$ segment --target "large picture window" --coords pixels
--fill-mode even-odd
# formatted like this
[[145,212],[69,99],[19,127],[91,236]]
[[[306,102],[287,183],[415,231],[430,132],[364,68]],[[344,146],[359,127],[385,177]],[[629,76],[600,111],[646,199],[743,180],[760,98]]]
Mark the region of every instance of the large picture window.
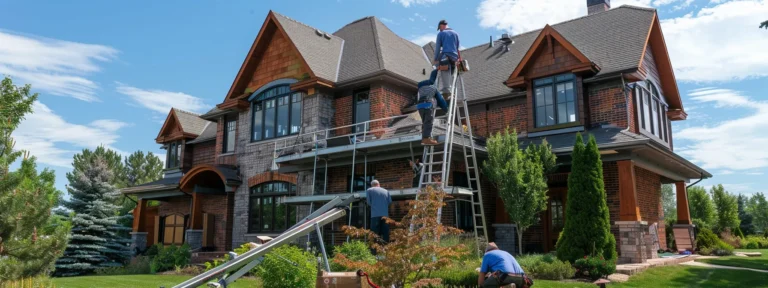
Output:
[[296,185],[286,182],[270,182],[251,187],[249,199],[249,223],[248,229],[249,233],[275,233],[283,231],[295,224],[297,220],[296,207],[288,205],[284,203],[286,197],[296,193]]
[[669,143],[669,121],[667,117],[668,105],[664,102],[663,98],[659,93],[655,85],[652,82],[648,81],[643,84],[635,85],[635,105],[637,108],[638,127],[648,136],[652,136],[666,143]]
[[166,163],[166,169],[176,168],[180,166],[180,163],[182,148],[181,142],[173,142],[168,144],[167,148]]
[[537,79],[533,81],[534,110],[535,120],[535,127],[543,127],[576,122],[577,118],[576,104],[577,102],[575,79],[574,74],[564,74],[551,77]]
[[269,89],[258,94],[254,99],[252,103],[252,141],[257,141],[276,138],[300,133],[303,92],[291,92],[289,85],[281,85]]

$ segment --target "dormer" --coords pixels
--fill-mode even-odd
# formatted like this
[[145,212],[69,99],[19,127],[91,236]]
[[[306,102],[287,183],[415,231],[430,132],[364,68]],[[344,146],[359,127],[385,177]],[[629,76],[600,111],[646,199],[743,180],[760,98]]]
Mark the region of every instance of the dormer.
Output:
[[200,115],[174,108],[172,108],[167,117],[155,141],[163,146],[161,148],[166,150],[165,169],[165,175],[180,173],[191,168],[192,162],[192,155],[191,150],[186,147],[188,142],[200,136],[206,129],[210,125],[216,124],[200,118]]

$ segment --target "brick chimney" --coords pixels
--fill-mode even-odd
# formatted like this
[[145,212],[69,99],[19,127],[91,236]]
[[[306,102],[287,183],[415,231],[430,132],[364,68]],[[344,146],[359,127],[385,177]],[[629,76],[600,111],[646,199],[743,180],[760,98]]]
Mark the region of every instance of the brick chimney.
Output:
[[608,11],[610,8],[610,0],[587,0],[588,11],[588,15],[590,15],[601,12]]

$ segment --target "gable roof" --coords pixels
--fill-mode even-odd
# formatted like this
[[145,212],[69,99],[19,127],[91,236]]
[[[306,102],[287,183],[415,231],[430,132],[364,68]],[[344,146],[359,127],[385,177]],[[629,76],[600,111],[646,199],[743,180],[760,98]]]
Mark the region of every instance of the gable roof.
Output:
[[397,74],[415,82],[423,80],[427,77],[424,72],[431,70],[431,66],[422,48],[415,44],[398,36],[387,27],[377,18],[372,16],[363,18],[346,25],[333,34],[344,39],[344,49],[337,82],[343,82],[355,80],[371,76],[377,72],[388,71]]
[[195,138],[202,134],[208,125],[213,123],[212,127],[217,125],[214,123],[200,118],[200,115],[175,108],[172,108],[169,113],[160,130],[157,137],[155,139],[159,144],[167,141],[178,140],[184,138]]
[[[601,68],[595,77],[637,69],[644,51],[646,40],[656,13],[654,9],[642,8],[626,5],[608,11],[589,15],[550,26],[561,35],[585,56]],[[486,44],[462,50],[462,57],[468,60],[472,69],[463,75],[469,100],[480,100],[509,94],[513,91],[503,84],[521,61],[543,29],[539,29],[514,36],[507,52],[503,41],[494,41],[493,48]]]
[[275,12],[272,12],[282,28],[299,51],[302,56],[316,76],[331,81],[336,81],[339,61],[342,51],[344,40],[341,38],[319,30]]
[[172,108],[175,114],[184,133],[188,133],[196,135],[201,135],[207,125],[212,122],[205,120],[201,118],[199,114],[194,113],[182,110],[176,108]]

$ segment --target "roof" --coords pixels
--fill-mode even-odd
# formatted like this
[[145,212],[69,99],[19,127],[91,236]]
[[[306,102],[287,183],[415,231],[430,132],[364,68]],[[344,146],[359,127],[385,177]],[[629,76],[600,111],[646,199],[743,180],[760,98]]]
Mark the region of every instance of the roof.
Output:
[[273,12],[277,20],[309,66],[310,69],[316,76],[327,80],[336,81],[338,68],[339,59],[341,56],[344,39],[319,30],[280,14]]
[[[552,25],[552,27],[601,69],[594,77],[635,69],[639,65],[655,13],[654,9],[642,8],[626,5],[611,10],[582,17]],[[508,52],[502,40],[494,41],[493,48],[487,43],[460,51],[463,58],[468,60],[471,70],[463,75],[469,100],[479,100],[509,94],[512,90],[503,84],[529,49],[541,30],[541,29],[513,36]]]
[[[604,127],[600,128],[594,128],[582,133],[585,140],[588,139],[589,135],[593,135],[599,147],[610,145],[628,145],[632,143],[648,142],[649,138],[642,135],[633,133],[617,127]],[[522,148],[532,143],[537,144],[541,144],[545,138],[550,145],[553,151],[557,153],[566,152],[570,153],[574,146],[576,138],[577,132],[560,134],[536,137],[523,137],[519,140]]]
[[208,141],[213,140],[215,140],[217,135],[217,124],[213,122],[209,122],[206,126],[202,132],[198,137],[191,141],[188,141],[187,144],[194,144]]
[[377,18],[372,16],[363,18],[346,25],[333,34],[344,39],[344,49],[337,82],[343,82],[358,79],[383,71],[387,71],[395,73],[416,82],[426,79],[425,71],[429,71],[432,69],[427,57],[422,48],[415,44],[398,36],[387,27]]
[[202,134],[207,125],[212,122],[202,119],[199,114],[189,112],[175,108],[173,108],[176,116],[181,126],[184,133],[189,133],[193,134],[198,135]]

